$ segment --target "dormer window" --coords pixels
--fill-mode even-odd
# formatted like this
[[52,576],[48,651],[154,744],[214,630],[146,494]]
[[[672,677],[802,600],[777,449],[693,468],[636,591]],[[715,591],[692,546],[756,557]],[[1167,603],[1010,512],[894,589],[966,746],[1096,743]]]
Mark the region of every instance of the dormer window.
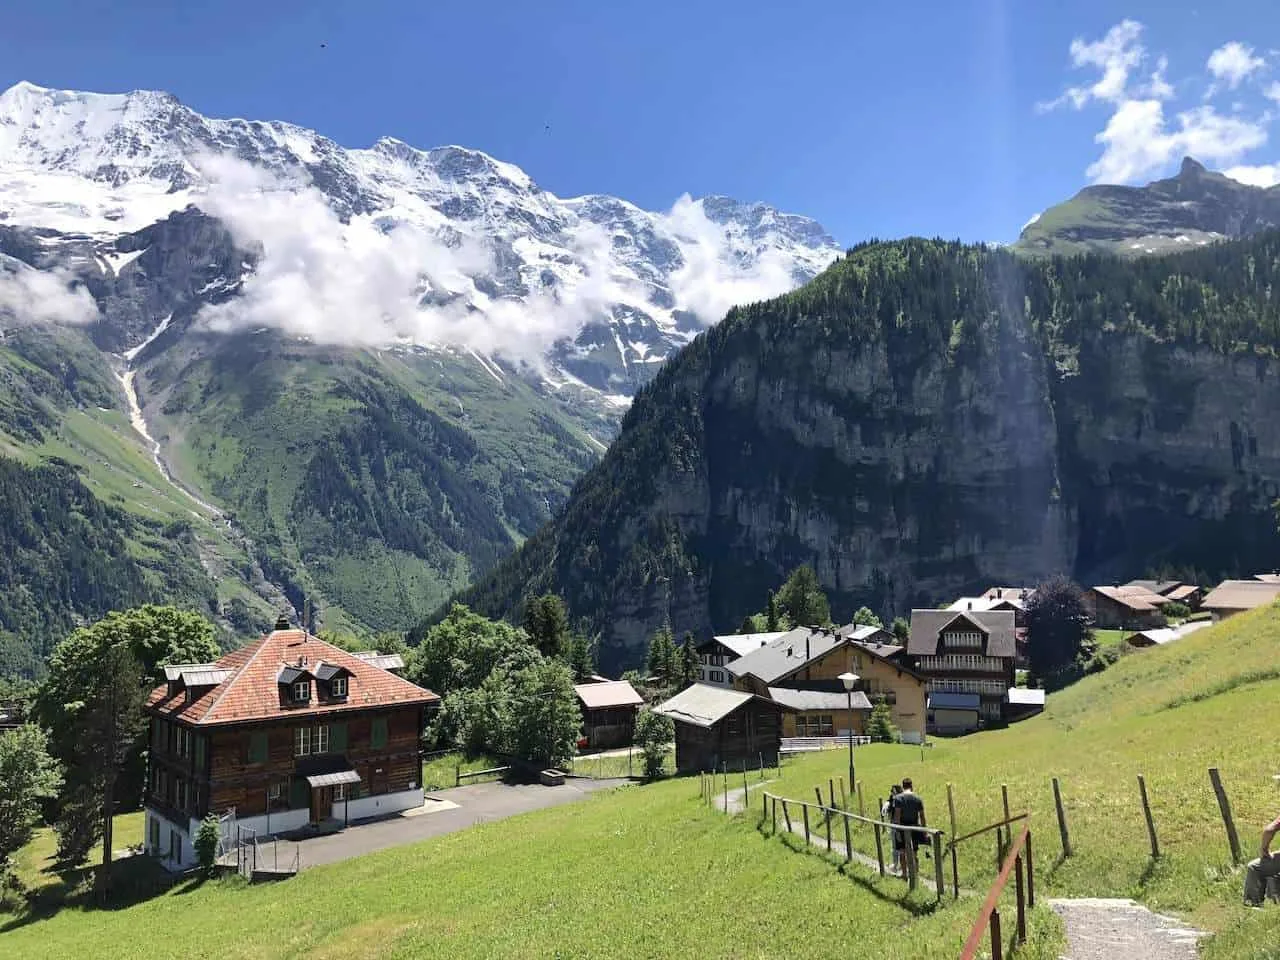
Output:
[[310,698],[310,683],[304,680],[300,680],[293,683],[293,698],[295,702],[302,703],[308,702]]
[[345,698],[347,694],[348,681],[346,677],[334,677],[330,684],[330,688],[331,696],[335,698]]

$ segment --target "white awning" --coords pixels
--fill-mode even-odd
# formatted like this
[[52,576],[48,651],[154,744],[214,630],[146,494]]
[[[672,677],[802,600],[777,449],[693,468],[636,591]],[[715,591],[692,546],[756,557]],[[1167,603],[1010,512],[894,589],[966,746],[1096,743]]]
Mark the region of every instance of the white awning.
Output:
[[360,778],[357,772],[352,769],[336,772],[310,775],[305,778],[312,788],[331,786],[360,782]]

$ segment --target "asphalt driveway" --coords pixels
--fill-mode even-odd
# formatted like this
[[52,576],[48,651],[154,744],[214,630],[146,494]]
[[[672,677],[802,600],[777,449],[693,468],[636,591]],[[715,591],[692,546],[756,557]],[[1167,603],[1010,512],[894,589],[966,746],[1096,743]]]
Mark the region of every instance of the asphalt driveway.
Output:
[[499,820],[535,810],[575,802],[594,792],[610,789],[630,782],[624,779],[597,780],[573,779],[554,787],[496,782],[479,783],[430,793],[422,810],[354,824],[342,832],[295,841],[279,841],[279,851],[272,851],[270,843],[263,844],[260,854],[268,864],[277,852],[281,863],[293,860],[295,847],[301,849],[301,869],[341,861],[391,847],[403,845],[465,829],[479,823]]

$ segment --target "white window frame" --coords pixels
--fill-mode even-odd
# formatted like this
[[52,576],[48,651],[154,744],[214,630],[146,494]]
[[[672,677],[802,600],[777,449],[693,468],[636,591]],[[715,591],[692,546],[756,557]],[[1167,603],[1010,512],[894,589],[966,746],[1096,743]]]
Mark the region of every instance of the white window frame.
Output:
[[311,754],[311,727],[307,726],[300,726],[295,729],[295,756],[305,756]]
[[317,754],[329,752],[329,729],[327,725],[316,725],[312,739],[313,748],[311,752]]
[[334,697],[346,697],[348,692],[348,679],[345,677],[334,677],[331,682],[331,695]]
[[272,801],[281,800],[283,793],[283,786],[280,782],[276,782],[269,785],[268,799]]
[[310,682],[303,680],[301,681],[295,681],[292,686],[293,692],[293,698],[295,702],[308,702],[310,698]]
[[346,783],[342,784],[337,784],[332,787],[332,801],[336,802],[340,801],[345,802],[346,798]]

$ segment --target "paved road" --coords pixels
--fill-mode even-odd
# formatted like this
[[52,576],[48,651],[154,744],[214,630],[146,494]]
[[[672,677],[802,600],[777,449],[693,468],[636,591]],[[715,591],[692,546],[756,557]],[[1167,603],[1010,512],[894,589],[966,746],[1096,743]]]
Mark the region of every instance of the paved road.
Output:
[[[499,782],[480,783],[429,793],[425,812],[391,817],[350,826],[343,832],[296,842],[280,841],[278,853],[281,862],[292,861],[295,846],[301,848],[301,869],[342,861],[376,851],[462,830],[482,822],[495,821],[539,809],[575,802],[596,791],[610,789],[630,782],[626,780],[604,780],[572,779],[561,786],[511,785]],[[269,863],[274,853],[269,844],[264,844],[261,857]],[[433,800],[457,805],[431,812]]]

